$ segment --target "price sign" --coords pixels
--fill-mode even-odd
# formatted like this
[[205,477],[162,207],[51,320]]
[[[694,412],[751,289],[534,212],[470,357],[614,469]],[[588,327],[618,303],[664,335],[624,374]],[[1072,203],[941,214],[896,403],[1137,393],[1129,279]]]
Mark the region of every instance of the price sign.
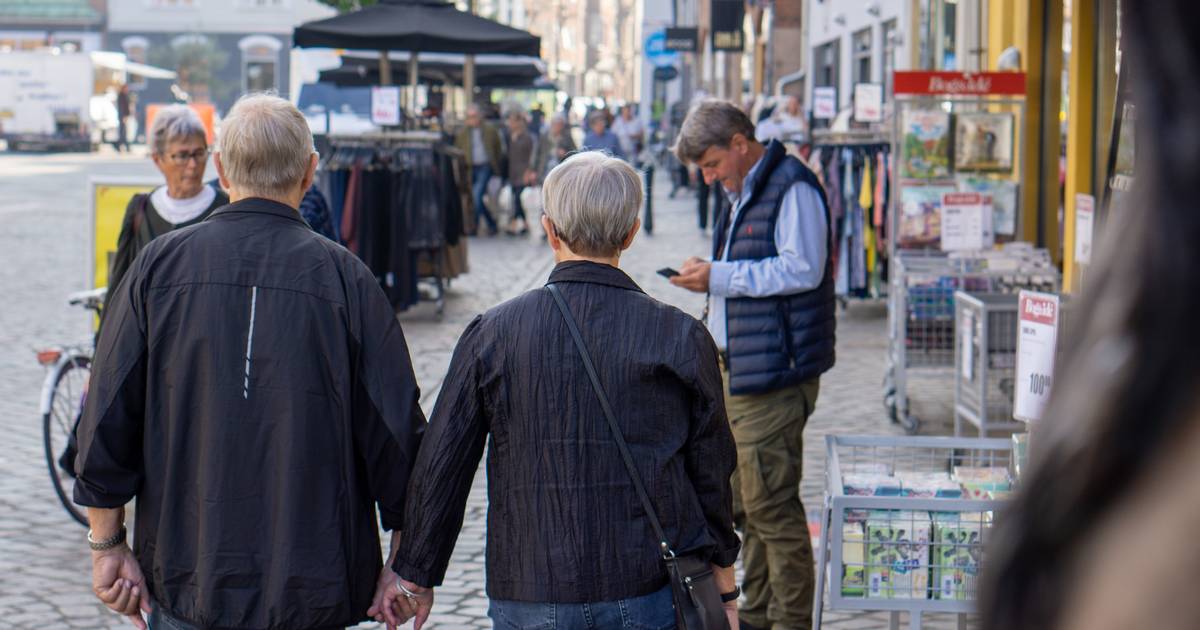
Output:
[[400,104],[401,88],[397,86],[373,86],[371,92],[371,119],[373,124],[384,126],[400,125]]
[[1075,261],[1080,264],[1089,264],[1092,251],[1094,220],[1094,210],[1095,200],[1093,196],[1077,192],[1075,196],[1076,203],[1075,218],[1076,223],[1075,232]]
[[882,111],[883,89],[882,84],[860,83],[855,85],[854,94],[854,119],[859,122],[881,122],[883,118]]
[[977,251],[992,247],[994,243],[991,198],[980,194],[971,192],[963,193],[956,192],[943,194],[941,209],[941,250],[946,251]]
[[1016,419],[1028,422],[1038,421],[1042,418],[1052,387],[1060,310],[1060,300],[1056,295],[1025,291],[1019,293],[1019,306],[1015,392],[1013,414]]
[[832,87],[815,87],[813,90],[813,115],[815,119],[832,119],[836,117],[837,113],[837,105],[836,88]]

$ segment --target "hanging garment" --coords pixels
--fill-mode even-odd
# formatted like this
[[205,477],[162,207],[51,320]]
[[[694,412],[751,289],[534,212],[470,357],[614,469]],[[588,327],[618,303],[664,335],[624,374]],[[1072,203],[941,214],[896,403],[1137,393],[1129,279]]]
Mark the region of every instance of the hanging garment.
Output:
[[[858,202],[860,207],[868,212],[873,206],[873,190],[871,174],[871,160],[869,156],[864,156],[861,183],[859,189]],[[871,222],[867,221],[868,225]]]
[[357,238],[357,226],[358,222],[357,209],[360,198],[359,191],[363,168],[361,162],[357,161],[353,165],[348,178],[343,205],[343,214],[340,233],[343,243],[351,253],[359,254],[359,250]]

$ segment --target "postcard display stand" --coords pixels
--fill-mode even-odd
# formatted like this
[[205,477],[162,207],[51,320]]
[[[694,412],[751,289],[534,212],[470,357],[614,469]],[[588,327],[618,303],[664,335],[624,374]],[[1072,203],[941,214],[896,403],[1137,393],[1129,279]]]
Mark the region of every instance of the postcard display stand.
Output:
[[910,369],[950,374],[955,362],[955,291],[1012,292],[1027,286],[1057,287],[1057,273],[1045,252],[1016,242],[1020,234],[1020,181],[1024,151],[1025,73],[895,72],[894,77],[894,192],[891,196],[890,227],[889,354],[883,401],[891,419],[915,434],[920,422],[909,410],[907,387]]

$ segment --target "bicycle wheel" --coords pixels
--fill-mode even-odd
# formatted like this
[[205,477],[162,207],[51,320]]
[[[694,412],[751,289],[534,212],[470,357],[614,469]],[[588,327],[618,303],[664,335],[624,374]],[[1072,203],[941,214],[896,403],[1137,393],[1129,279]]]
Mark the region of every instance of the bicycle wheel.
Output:
[[64,466],[73,466],[73,462],[60,462],[68,446],[69,439],[81,412],[85,390],[90,374],[90,357],[81,354],[71,355],[57,375],[51,395],[49,410],[43,417],[44,451],[54,489],[62,505],[73,519],[86,527],[88,523],[84,509],[74,503],[72,498],[75,479],[73,471]]

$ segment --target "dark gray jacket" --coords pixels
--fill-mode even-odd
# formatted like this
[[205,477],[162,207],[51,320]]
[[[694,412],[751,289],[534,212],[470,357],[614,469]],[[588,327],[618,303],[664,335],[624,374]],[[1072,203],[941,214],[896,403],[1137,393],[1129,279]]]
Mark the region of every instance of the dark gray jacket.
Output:
[[253,198],[222,207],[201,223],[160,236],[143,249],[110,301],[79,433],[75,501],[85,506],[118,507],[137,497],[134,549],[154,601],[173,617],[204,628],[306,629],[350,626],[366,619],[381,564],[376,505],[386,529],[401,527],[406,485],[425,424],[406,343],[389,303],[370,271],[347,250],[312,231],[292,207]]

